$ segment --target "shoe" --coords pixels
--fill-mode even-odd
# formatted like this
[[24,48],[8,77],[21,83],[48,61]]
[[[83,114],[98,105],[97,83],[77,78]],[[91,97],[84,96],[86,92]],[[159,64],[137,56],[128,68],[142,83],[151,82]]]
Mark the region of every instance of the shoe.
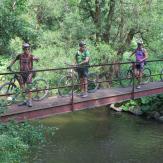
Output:
[[89,95],[86,93],[85,93],[80,97],[85,98]]
[[32,107],[32,100],[28,100],[27,105],[28,107]]
[[139,85],[135,88],[140,89],[142,87]]
[[83,96],[84,93],[82,92],[76,95],[80,96]]
[[27,101],[23,101],[22,103],[18,104],[18,106],[23,106],[27,105]]

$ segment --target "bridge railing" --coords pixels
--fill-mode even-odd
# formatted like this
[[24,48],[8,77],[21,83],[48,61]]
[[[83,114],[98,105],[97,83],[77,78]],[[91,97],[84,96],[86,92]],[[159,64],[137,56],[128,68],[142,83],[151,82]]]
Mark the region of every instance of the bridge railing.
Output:
[[[137,83],[136,82],[134,73],[129,74],[131,75],[126,74],[130,72],[130,71],[135,72],[135,68],[136,62],[133,62],[130,61],[126,62],[119,62],[102,64],[90,65],[88,67],[90,72],[95,73],[97,76],[98,81],[96,81],[99,85],[99,89],[111,88],[124,87],[129,87],[132,94],[133,94],[133,99],[134,97],[135,87]],[[42,78],[48,81],[50,87],[43,87],[36,91],[44,91],[48,90],[50,92],[48,96],[53,96],[58,95],[59,97],[58,91],[59,89],[63,89],[70,88],[71,92],[71,93],[67,95],[71,98],[72,106],[74,102],[74,96],[76,95],[75,90],[75,88],[80,86],[80,83],[75,81],[77,79],[75,78],[74,77],[75,73],[72,73],[71,79],[69,83],[64,85],[58,84],[58,80],[59,81],[61,82],[61,78],[70,74],[66,71],[78,68],[75,66],[71,66],[69,67],[54,68],[48,69],[43,69],[31,71],[28,72],[36,72],[38,78]],[[147,63],[146,68],[147,66],[150,73],[145,76],[147,77],[145,78],[150,77],[150,81],[148,82],[155,81],[159,81],[161,80],[161,76],[163,76],[163,63],[162,65],[163,60],[149,60],[151,61],[146,61]],[[0,73],[0,79],[4,79],[0,81],[0,98],[11,96],[13,94],[15,94],[15,92],[8,92],[6,89],[6,92],[1,92],[1,89],[4,83],[12,81],[11,80],[13,75],[16,74],[20,74],[24,72],[22,72],[16,71],[18,72],[12,72]],[[130,68],[131,65],[135,65],[131,67]],[[16,84],[18,87],[18,82]]]

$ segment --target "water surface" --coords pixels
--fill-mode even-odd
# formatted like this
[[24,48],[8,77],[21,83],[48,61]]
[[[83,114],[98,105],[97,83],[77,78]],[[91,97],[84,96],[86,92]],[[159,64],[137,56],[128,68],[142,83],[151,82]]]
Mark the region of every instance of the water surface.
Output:
[[45,145],[34,147],[32,151],[29,162],[34,163],[163,163],[163,125],[158,123],[154,121],[148,121],[144,119],[130,114],[122,113],[118,113],[113,111],[109,111],[105,108],[100,108],[96,109],[81,111],[60,115],[42,120],[41,121],[44,125],[51,126],[55,126],[59,128],[59,129],[53,137],[49,137]]

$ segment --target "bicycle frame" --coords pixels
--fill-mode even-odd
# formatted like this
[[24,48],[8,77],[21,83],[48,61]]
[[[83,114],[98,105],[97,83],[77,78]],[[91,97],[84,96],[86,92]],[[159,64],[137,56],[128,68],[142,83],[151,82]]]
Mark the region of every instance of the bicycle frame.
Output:
[[15,84],[15,81],[18,80],[16,74],[14,74],[13,78],[10,79],[8,88],[7,89],[7,93],[9,90],[11,86],[11,90],[12,90]]
[[72,69],[68,69],[67,71],[68,75],[72,77],[76,75],[77,77],[77,73],[73,67]]

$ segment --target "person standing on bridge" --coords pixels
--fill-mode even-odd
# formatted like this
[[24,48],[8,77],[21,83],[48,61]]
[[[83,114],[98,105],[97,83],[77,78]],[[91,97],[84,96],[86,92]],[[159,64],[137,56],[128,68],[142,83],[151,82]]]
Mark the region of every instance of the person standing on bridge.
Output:
[[145,48],[143,48],[143,42],[138,42],[137,45],[137,47],[130,56],[131,57],[133,55],[135,55],[136,60],[135,69],[135,73],[134,71],[136,78],[137,76],[138,82],[138,84],[137,89],[138,89],[142,88],[140,86],[140,84],[142,80],[144,66],[146,61],[148,57],[148,54]]
[[28,95],[28,99],[23,102],[19,104],[19,106],[26,105],[29,107],[32,107],[32,92],[30,92],[30,86],[32,83],[32,78],[34,74],[33,72],[29,72],[33,70],[33,61],[37,61],[40,59],[37,57],[33,56],[30,52],[30,45],[27,43],[25,43],[22,45],[23,53],[18,55],[11,63],[7,68],[7,69],[11,71],[11,68],[14,63],[18,60],[19,60],[20,74],[18,77],[19,84],[21,89],[22,89],[24,93],[25,92],[27,91]]
[[85,98],[86,97],[88,96],[88,69],[90,57],[90,53],[87,49],[86,47],[86,43],[83,41],[82,40],[79,44],[79,49],[75,55],[75,63],[77,66],[77,70],[80,81],[81,97]]

